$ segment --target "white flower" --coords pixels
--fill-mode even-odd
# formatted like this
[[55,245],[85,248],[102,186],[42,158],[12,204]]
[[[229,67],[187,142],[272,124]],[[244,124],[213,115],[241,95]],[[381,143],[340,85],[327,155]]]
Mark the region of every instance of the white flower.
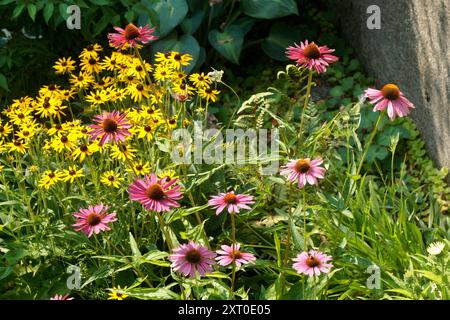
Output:
[[207,74],[211,81],[216,82],[221,82],[222,77],[224,73],[224,71],[222,70],[219,71],[212,68],[213,70],[214,71],[210,72]]
[[430,255],[438,255],[442,252],[445,247],[445,243],[438,241],[432,243],[428,246],[427,251]]

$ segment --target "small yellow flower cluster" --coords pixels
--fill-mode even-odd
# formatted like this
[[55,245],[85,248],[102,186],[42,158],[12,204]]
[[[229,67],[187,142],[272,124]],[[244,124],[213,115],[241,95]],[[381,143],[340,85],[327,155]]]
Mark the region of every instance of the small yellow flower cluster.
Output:
[[[202,113],[209,103],[217,101],[219,93],[216,82],[203,72],[188,74],[185,69],[193,59],[189,54],[173,51],[155,54],[153,65],[143,60],[138,50],[128,49],[102,56],[104,49],[98,44],[92,44],[85,48],[76,60],[70,57],[59,58],[53,67],[56,73],[67,77],[67,86],[54,84],[43,86],[35,98],[27,96],[15,100],[0,115],[0,154],[6,155],[0,163],[1,167],[10,166],[17,170],[19,158],[25,160],[23,164],[34,167],[33,173],[38,177],[36,185],[43,189],[48,190],[60,181],[71,184],[78,183],[82,185],[95,179],[94,185],[118,188],[126,186],[124,179],[156,172],[160,178],[166,177],[173,178],[176,174],[175,170],[164,168],[169,165],[158,163],[157,152],[159,138],[167,139],[173,129],[188,127],[195,118],[202,120],[207,118]],[[123,140],[105,144],[91,134],[92,124],[102,112],[116,111],[125,116],[123,123],[129,124],[128,133]],[[105,124],[97,121],[98,125],[106,131],[116,129],[116,123]]]

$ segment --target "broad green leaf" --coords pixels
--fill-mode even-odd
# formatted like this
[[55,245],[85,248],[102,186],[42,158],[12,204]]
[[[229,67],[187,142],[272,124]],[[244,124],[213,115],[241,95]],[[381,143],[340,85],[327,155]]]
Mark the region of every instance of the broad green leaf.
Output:
[[287,61],[288,59],[285,54],[286,48],[303,39],[313,38],[315,36],[315,32],[311,28],[305,27],[295,27],[288,25],[284,23],[276,23],[272,25],[270,30],[269,35],[262,43],[262,48],[265,53],[273,59],[281,61]]
[[14,10],[11,18],[14,19],[20,16],[25,7],[25,4],[21,4],[17,6],[16,6]]
[[54,11],[54,4],[51,2],[50,2],[46,4],[43,11],[43,15],[46,23],[48,24],[49,21]]
[[[185,0],[148,0],[142,2],[145,6],[146,10],[151,10],[155,12],[158,17],[158,22],[153,21],[151,22],[157,26],[156,34],[161,38],[165,36],[170,33],[173,29],[181,23],[185,17],[188,11],[188,6]],[[145,11],[141,16],[151,18]]]
[[34,21],[35,21],[36,13],[37,13],[37,9],[35,4],[30,3],[30,4],[27,5],[28,15],[29,13],[30,18]]
[[295,0],[241,0],[241,7],[244,13],[249,16],[256,18],[265,19],[271,19],[278,18],[286,16],[293,14],[298,14],[298,10],[297,5]]
[[201,24],[203,20],[204,16],[204,12],[202,11],[196,11],[190,18],[186,17],[181,23],[181,27],[185,34],[191,34],[195,33]]
[[100,6],[109,5],[111,1],[109,0],[90,0],[90,1],[92,4]]
[[130,231],[129,236],[129,241],[132,253],[134,257],[141,257],[141,253],[138,248],[137,244],[133,236]]
[[179,295],[175,293],[170,290],[163,288],[134,288],[136,289],[122,290],[131,297],[132,297],[143,300],[176,300],[180,299]]
[[209,32],[208,38],[211,45],[223,56],[228,60],[236,64],[238,64],[244,38],[244,32],[242,27],[235,25],[231,25],[226,27],[223,32],[217,30],[213,30]]

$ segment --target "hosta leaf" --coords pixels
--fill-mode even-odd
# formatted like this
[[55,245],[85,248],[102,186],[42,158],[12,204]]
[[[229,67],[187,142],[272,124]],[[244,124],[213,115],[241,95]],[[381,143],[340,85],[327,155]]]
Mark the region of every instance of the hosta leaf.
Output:
[[263,19],[271,19],[278,18],[293,14],[298,14],[298,10],[297,5],[295,0],[241,0],[241,7],[244,13],[251,17]]
[[223,32],[217,30],[213,30],[209,32],[208,38],[211,45],[223,56],[228,60],[234,63],[238,64],[244,38],[244,32],[242,27],[235,25],[231,25],[226,27]]

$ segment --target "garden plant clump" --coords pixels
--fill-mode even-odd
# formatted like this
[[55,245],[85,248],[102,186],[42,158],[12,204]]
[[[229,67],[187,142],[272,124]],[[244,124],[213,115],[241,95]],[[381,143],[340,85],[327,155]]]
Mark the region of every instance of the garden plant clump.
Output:
[[[77,58],[61,58],[54,65],[55,72],[67,78],[65,86],[50,84],[42,87],[38,96],[18,98],[2,112],[0,126],[1,177],[0,212],[0,293],[2,298],[58,299],[449,299],[449,223],[445,208],[445,185],[440,185],[439,194],[423,182],[420,172],[428,167],[413,168],[409,158],[397,159],[398,135],[389,140],[389,164],[376,170],[366,165],[375,141],[390,121],[406,117],[414,106],[394,83],[378,88],[365,88],[358,99],[324,117],[310,95],[316,79],[324,75],[340,59],[326,45],[308,41],[294,43],[286,49],[286,56],[294,62],[278,73],[278,77],[287,83],[288,92],[275,88],[254,94],[242,103],[231,87],[222,80],[223,72],[216,70],[188,74],[186,70],[194,58],[181,50],[155,53],[153,65],[141,57],[141,47],[157,39],[154,28],[129,24],[108,35],[112,53],[98,44],[88,45]],[[229,121],[214,123],[210,116],[211,108],[221,108],[220,98],[224,90],[235,97]],[[365,115],[374,113],[377,119],[362,142],[360,128]],[[244,133],[228,140],[230,131]]]

